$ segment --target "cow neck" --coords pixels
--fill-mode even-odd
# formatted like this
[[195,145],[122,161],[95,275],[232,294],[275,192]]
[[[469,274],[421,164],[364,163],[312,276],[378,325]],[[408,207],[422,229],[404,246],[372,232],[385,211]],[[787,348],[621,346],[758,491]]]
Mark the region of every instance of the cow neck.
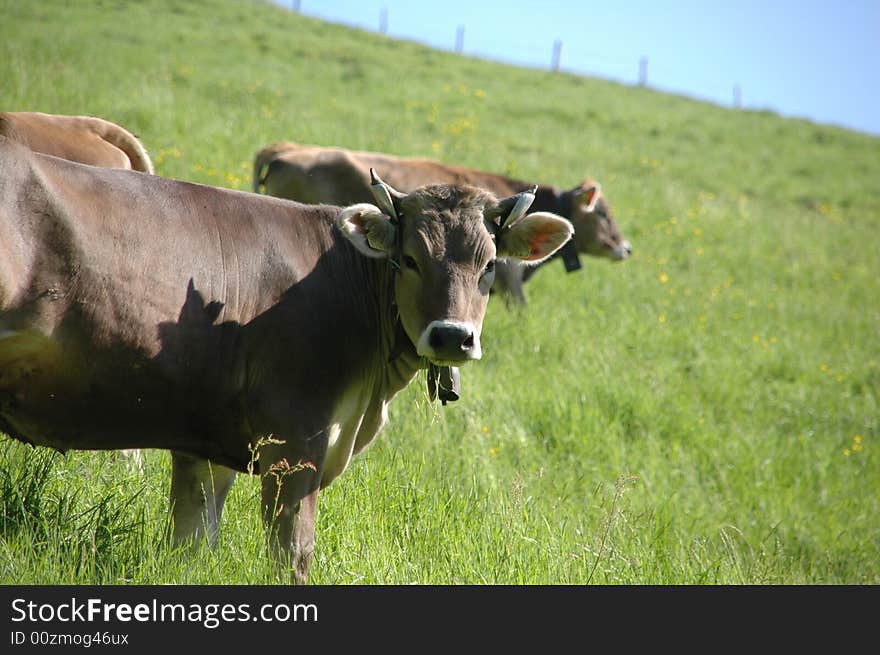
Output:
[[[571,222],[572,202],[572,193],[568,191],[559,192],[555,187],[545,186],[539,186],[529,212],[544,211],[552,212]],[[570,273],[581,268],[581,263],[573,238],[549,258],[535,265],[526,266],[523,270],[523,282],[528,281],[540,267],[558,257],[562,258],[566,271]]]
[[560,193],[555,187],[544,185],[539,185],[535,194],[535,198],[530,207],[528,213],[539,212],[550,212],[560,214],[561,206],[564,200],[564,193]]
[[[571,222],[572,208],[572,191],[561,192],[553,187],[539,186],[536,195],[529,212],[544,211],[555,213]],[[549,261],[558,257],[562,259],[565,268],[568,273],[578,270],[582,267],[575,244],[574,239],[570,239],[550,258],[532,268],[532,272],[538,267]]]
[[372,281],[377,302],[380,340],[379,346],[381,362],[385,365],[382,381],[388,393],[392,395],[407,385],[423,365],[422,359],[417,355],[416,348],[405,332],[399,314],[395,296],[395,285],[397,268],[392,260],[370,260],[373,265]]
[[395,295],[396,277],[401,273],[403,217],[391,201],[393,214],[391,221],[395,228],[395,242],[392,256],[387,260],[388,266],[381,268],[386,276],[391,269],[390,280],[379,284],[378,287],[386,289],[387,297],[380,299],[380,307],[392,306],[392,322],[383,322],[381,334],[394,334],[392,341],[384,378],[387,390],[392,395],[407,385],[420,369],[428,368],[427,384],[430,401],[435,400],[438,396],[444,406],[450,401],[458,400],[460,396],[460,373],[456,367],[434,365],[418,355],[416,347],[407,335],[399,316]]

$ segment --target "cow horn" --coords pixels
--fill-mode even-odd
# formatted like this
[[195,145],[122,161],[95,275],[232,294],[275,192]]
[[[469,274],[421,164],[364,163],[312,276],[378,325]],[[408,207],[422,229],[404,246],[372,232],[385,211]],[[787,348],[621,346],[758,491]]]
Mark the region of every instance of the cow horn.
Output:
[[537,185],[529,191],[524,191],[501,202],[504,203],[513,202],[514,205],[507,217],[503,222],[501,226],[502,229],[511,227],[519,221],[526,213],[533,202],[537,191]]
[[376,201],[380,209],[385,213],[393,218],[397,218],[397,214],[394,207],[393,198],[400,198],[405,196],[391,187],[380,178],[373,168],[370,168],[371,182],[371,190]]

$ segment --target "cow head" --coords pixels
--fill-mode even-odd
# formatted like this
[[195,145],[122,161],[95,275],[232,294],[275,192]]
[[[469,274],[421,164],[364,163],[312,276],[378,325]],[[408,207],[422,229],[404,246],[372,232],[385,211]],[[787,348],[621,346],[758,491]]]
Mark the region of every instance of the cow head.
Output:
[[571,224],[559,216],[542,212],[524,215],[534,196],[525,192],[500,201],[488,192],[471,186],[438,184],[420,187],[409,194],[399,193],[374,176],[373,191],[379,206],[360,204],[345,208],[336,219],[339,228],[361,253],[369,257],[389,259],[396,269],[394,294],[403,328],[420,356],[438,365],[450,365],[481,357],[480,334],[494,276],[496,257],[507,257],[536,263],[550,256],[572,236]]
[[600,185],[592,180],[586,180],[575,188],[565,192],[570,208],[570,219],[575,229],[573,243],[577,252],[594,256],[607,257],[615,261],[625,260],[632,254],[632,247],[629,241],[623,238],[615,222],[609,205],[601,191]]

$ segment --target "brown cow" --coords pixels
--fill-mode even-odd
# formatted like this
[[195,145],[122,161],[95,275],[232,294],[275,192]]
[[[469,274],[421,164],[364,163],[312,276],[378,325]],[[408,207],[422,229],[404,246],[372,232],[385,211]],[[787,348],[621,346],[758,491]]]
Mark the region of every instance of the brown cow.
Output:
[[[535,185],[492,173],[445,164],[434,160],[399,157],[385,154],[280,142],[261,149],[255,156],[253,185],[255,193],[264,190],[269,195],[315,204],[321,203],[344,204],[366,201],[369,197],[369,168],[380,170],[388,183],[406,192],[427,183],[469,184],[487,189],[499,196],[507,196],[532,189]],[[553,186],[538,185],[531,211],[551,211],[570,220],[575,228],[574,239],[560,252],[568,272],[580,268],[578,253],[621,261],[628,258],[632,251],[631,243],[623,238],[613,218],[610,207],[597,182],[588,179],[572,189],[562,191]],[[516,262],[499,261],[496,271],[496,289],[520,304],[525,304],[523,284],[536,269]]]
[[0,135],[19,142],[34,151],[63,158],[69,160],[97,166],[130,169],[154,174],[154,166],[146,150],[136,136],[119,125],[97,117],[60,115],[32,112],[0,112]]
[[501,201],[481,189],[460,185],[431,185],[404,195],[377,181],[374,205],[317,206],[124,171],[83,165],[35,153],[0,137],[0,429],[16,439],[57,449],[163,448],[173,450],[171,501],[175,542],[216,535],[224,502],[237,471],[262,473],[262,510],[273,550],[299,581],[306,581],[313,548],[318,495],[381,430],[390,401],[427,365],[446,366],[481,358],[480,336],[497,255],[534,261],[549,257],[572,236],[567,220],[549,213],[525,214],[529,198],[519,195]]

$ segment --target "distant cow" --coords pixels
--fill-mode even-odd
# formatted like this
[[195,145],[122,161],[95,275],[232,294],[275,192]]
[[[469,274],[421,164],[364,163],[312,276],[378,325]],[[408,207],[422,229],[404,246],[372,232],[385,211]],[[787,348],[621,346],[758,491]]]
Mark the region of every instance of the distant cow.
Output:
[[[424,184],[435,183],[468,184],[487,189],[499,196],[506,196],[532,189],[535,185],[492,173],[445,164],[434,160],[398,157],[379,153],[350,151],[344,149],[280,142],[263,148],[256,154],[254,164],[253,191],[313,204],[324,202],[341,205],[367,201],[369,197],[369,168],[382,171],[383,177],[389,184],[405,192]],[[613,218],[610,207],[597,182],[588,179],[572,189],[561,191],[555,187],[540,184],[530,211],[550,211],[571,220],[575,230],[573,240],[560,252],[568,272],[580,268],[578,253],[620,261],[629,257],[632,251],[631,243],[623,238]],[[522,285],[536,269],[516,262],[499,261],[496,272],[496,289],[520,304],[526,303]]]
[[345,470],[351,458],[371,442],[386,420],[389,401],[427,365],[447,366],[481,358],[481,331],[497,255],[536,261],[550,256],[572,236],[569,222],[548,212],[525,215],[529,197],[521,194],[501,200],[482,190],[465,185],[431,185],[404,195],[376,180],[375,201],[346,207],[316,206],[118,170],[91,167],[33,153],[0,137],[0,429],[16,439],[61,450],[75,449],[163,448],[172,450],[171,498],[174,541],[216,536],[224,501],[237,471],[262,475],[262,511],[274,550],[299,581],[306,581],[313,547],[317,493]]
[[60,115],[32,112],[0,112],[0,135],[21,143],[34,151],[59,157],[69,160],[97,166],[130,169],[154,174],[154,166],[146,150],[138,139],[126,129],[114,123],[97,117]]

